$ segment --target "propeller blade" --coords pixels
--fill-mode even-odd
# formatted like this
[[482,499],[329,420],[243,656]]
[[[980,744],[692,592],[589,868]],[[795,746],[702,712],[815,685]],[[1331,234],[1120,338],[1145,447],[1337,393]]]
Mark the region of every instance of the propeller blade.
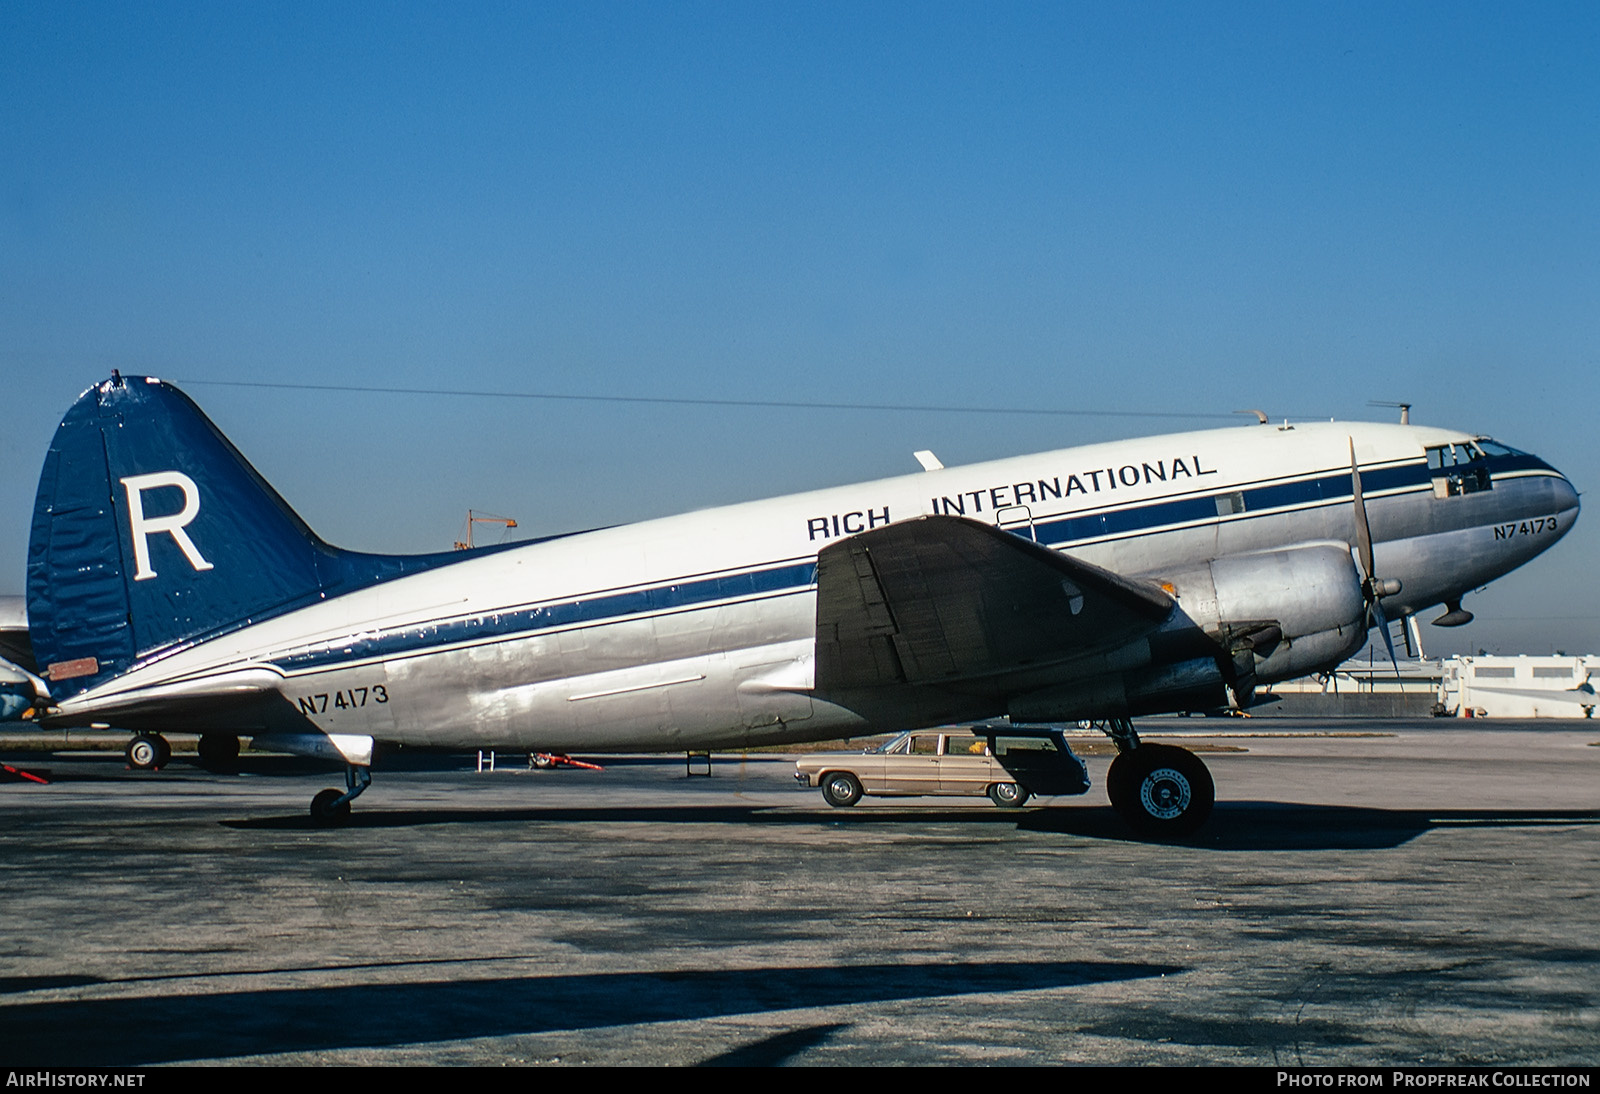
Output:
[[1374,595],[1370,601],[1371,611],[1375,622],[1384,638],[1388,654],[1398,680],[1400,676],[1397,658],[1387,619],[1378,596]]
[[[1360,474],[1354,450],[1353,438],[1349,438],[1350,450],[1356,539],[1364,577],[1370,584],[1375,580],[1374,565],[1374,557],[1370,527],[1365,507]],[[1369,593],[1372,600],[1377,600],[1375,593]]]
[[1385,583],[1379,581],[1375,573],[1375,564],[1371,532],[1366,510],[1359,469],[1352,436],[1349,440],[1351,463],[1355,530],[1359,557],[1364,573],[1363,593],[1368,603],[1372,620],[1381,632],[1397,680],[1401,678],[1396,654],[1386,615],[1381,603]]

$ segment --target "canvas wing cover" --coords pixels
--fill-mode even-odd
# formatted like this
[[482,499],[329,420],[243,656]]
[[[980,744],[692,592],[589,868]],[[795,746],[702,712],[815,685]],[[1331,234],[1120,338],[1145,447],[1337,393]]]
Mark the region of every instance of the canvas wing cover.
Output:
[[993,526],[951,516],[927,516],[868,531],[823,548],[818,557],[816,682],[819,690],[949,682],[1022,670],[1115,647],[1157,627],[1175,604],[1161,589],[1071,558]]

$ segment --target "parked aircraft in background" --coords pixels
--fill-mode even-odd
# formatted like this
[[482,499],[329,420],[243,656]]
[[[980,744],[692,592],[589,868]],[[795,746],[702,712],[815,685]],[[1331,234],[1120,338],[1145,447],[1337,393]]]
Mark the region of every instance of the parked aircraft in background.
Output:
[[244,734],[266,747],[344,760],[347,789],[322,791],[311,806],[317,820],[338,821],[368,783],[375,746],[498,748],[550,753],[722,749],[870,734],[1003,716],[1019,724],[1096,720],[1119,748],[1107,783],[1113,806],[1142,832],[1181,835],[1205,820],[1214,794],[1205,765],[1184,749],[1142,746],[1130,718],[1147,713],[1250,706],[1256,685],[1330,669],[1363,646],[1371,625],[1445,604],[1444,626],[1467,621],[1460,598],[1545,551],[1571,528],[1580,506],[1572,484],[1541,459],[1466,432],[1397,424],[1267,424],[1101,444],[948,469],[929,454],[916,474],[525,543],[414,557],[340,551],[319,539],[185,395],[155,378],[114,376],[88,390],[65,416],[45,460],[33,521],[27,580],[28,650],[10,645],[11,691],[45,727],[112,726],[131,731],[130,763],[159,765],[166,731],[202,732],[202,755],[228,756]]

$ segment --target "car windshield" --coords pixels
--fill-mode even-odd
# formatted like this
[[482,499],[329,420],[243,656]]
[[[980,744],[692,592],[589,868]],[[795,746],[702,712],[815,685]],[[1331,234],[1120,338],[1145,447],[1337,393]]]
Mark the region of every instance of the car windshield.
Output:
[[889,754],[907,751],[911,733],[904,733],[894,738],[877,748],[869,751],[879,754]]

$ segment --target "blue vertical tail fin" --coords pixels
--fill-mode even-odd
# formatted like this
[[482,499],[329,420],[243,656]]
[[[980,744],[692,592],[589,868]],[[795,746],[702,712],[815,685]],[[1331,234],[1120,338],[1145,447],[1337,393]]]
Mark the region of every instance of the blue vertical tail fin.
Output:
[[29,631],[36,661],[58,699],[81,691],[149,657],[355,587],[452,560],[449,554],[402,557],[367,555],[337,550],[318,538],[192,401],[174,386],[152,378],[116,376],[84,392],[59,425],[41,473],[29,544],[27,589]]

